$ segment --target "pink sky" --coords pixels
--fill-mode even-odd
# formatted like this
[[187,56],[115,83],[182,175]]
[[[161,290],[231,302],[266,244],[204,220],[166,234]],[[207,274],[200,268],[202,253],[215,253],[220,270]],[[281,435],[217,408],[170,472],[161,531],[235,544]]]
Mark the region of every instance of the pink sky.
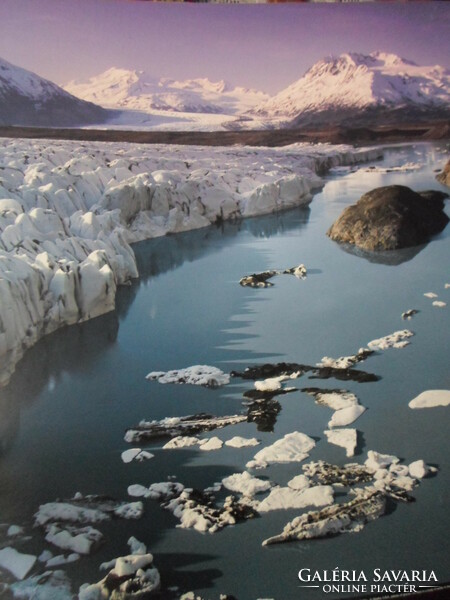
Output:
[[298,79],[314,62],[327,55],[351,51],[367,53],[377,50],[395,53],[423,65],[440,64],[450,68],[450,3],[440,2],[333,4],[225,5],[136,2],[128,0],[0,0],[0,57],[61,84],[73,79],[84,79],[114,66],[123,68],[145,70],[154,75],[182,79],[206,76],[212,80],[224,79],[233,84],[257,88],[274,93]]

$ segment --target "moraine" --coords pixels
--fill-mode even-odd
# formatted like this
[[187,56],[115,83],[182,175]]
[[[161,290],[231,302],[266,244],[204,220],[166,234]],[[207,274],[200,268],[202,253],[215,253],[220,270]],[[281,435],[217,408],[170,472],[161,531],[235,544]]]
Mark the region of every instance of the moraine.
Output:
[[[447,362],[449,308],[436,309],[424,293],[433,292],[449,306],[448,264],[450,233],[447,229],[425,246],[381,255],[384,262],[341,247],[326,237],[326,230],[344,208],[369,189],[394,183],[417,189],[445,189],[434,180],[434,170],[446,163],[443,144],[392,148],[375,168],[329,176],[323,189],[306,208],[233,222],[134,244],[140,276],[131,286],[118,288],[115,311],[44,337],[23,356],[9,384],[1,390],[0,514],[2,522],[22,526],[33,540],[15,543],[18,552],[35,556],[49,548],[55,556],[61,552],[45,543],[42,532],[31,528],[38,506],[83,494],[107,494],[121,501],[134,501],[126,492],[131,484],[145,486],[171,481],[202,490],[245,470],[245,465],[261,450],[297,430],[315,440],[305,461],[278,463],[249,473],[284,490],[306,462],[322,460],[335,464],[364,463],[369,450],[401,458],[404,466],[420,459],[440,469],[435,477],[423,479],[412,491],[416,503],[395,505],[395,509],[357,532],[317,541],[306,540],[262,548],[263,540],[278,533],[304,509],[272,510],[211,535],[176,527],[179,519],[151,498],[144,498],[144,515],[140,520],[110,521],[98,525],[106,542],[88,556],[63,566],[76,592],[81,583],[99,581],[98,565],[128,553],[127,541],[132,535],[145,544],[166,586],[179,586],[180,593],[194,589],[200,596],[215,597],[227,592],[242,600],[269,597],[286,600],[298,598],[298,569],[350,572],[409,573],[418,568],[416,548],[421,547],[420,568],[435,573],[438,582],[449,581],[446,497],[450,476],[448,466],[447,406],[413,411],[407,404],[424,391],[448,389]],[[406,347],[377,349],[359,368],[382,378],[368,382],[309,379],[308,374],[282,383],[298,388],[338,389],[355,395],[366,410],[352,425],[359,435],[355,457],[348,459],[344,448],[328,443],[325,433],[334,408],[317,404],[307,392],[297,391],[276,397],[281,408],[269,417],[194,435],[226,441],[238,436],[260,440],[260,446],[234,447],[226,444],[214,451],[203,453],[198,445],[163,450],[168,440],[157,440],[144,448],[153,455],[152,460],[123,462],[120,455],[131,448],[123,439],[125,431],[140,422],[205,413],[216,415],[248,414],[242,393],[253,388],[253,382],[237,378],[218,388],[183,385],[161,385],[144,377],[151,371],[169,371],[195,365],[212,365],[227,373],[255,364],[284,362],[317,365],[325,356],[349,357],[371,340],[379,340],[403,328],[402,312],[412,307],[420,311],[407,325],[414,333]],[[278,269],[302,263],[307,267],[307,278],[277,277],[274,287],[254,289],[238,285],[243,274]],[[382,172],[381,167],[395,167],[410,163],[421,165],[417,170]],[[233,491],[223,489],[215,495],[222,500]],[[314,598],[317,591],[304,589],[304,598]],[[338,502],[347,500],[335,487]]]

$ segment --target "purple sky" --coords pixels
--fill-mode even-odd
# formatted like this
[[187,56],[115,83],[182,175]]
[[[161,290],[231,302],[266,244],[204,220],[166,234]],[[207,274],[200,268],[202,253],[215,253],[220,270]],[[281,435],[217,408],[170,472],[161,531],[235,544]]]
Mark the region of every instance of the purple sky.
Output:
[[440,64],[450,68],[450,2],[424,2],[402,3],[238,5],[160,3],[142,2],[130,0],[0,0],[0,57],[61,84],[73,79],[83,79],[99,73],[112,66],[145,70],[154,75],[181,79],[207,76],[213,80],[224,79],[236,85],[256,88],[275,93],[299,78],[315,62],[326,55],[352,51],[367,53],[376,50],[392,52],[423,65]]

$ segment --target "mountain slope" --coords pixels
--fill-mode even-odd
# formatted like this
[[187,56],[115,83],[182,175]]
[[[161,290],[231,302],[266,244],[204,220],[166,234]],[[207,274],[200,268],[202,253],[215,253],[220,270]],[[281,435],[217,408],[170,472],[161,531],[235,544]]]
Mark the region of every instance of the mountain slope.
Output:
[[285,118],[290,125],[333,124],[377,124],[418,120],[429,118],[447,118],[450,114],[449,108],[450,92],[450,76],[447,70],[439,66],[422,67],[392,54],[376,52],[369,55],[352,53],[344,54],[336,58],[330,57],[316,63],[303,77],[269,100],[255,108],[252,113],[270,118]]
[[111,112],[89,102],[84,101],[73,96],[53,83],[29,71],[14,65],[0,58],[0,125],[50,126],[74,126],[105,122]]
[[71,81],[63,89],[78,97],[107,107],[133,109],[147,112],[160,111],[168,111],[188,113],[202,113],[235,114],[248,110],[260,103],[270,99],[268,95],[259,91],[238,87],[232,88],[223,81],[212,82],[206,78],[181,81],[165,78],[155,78],[143,71],[134,71],[112,68],[99,75],[92,77],[87,82]]

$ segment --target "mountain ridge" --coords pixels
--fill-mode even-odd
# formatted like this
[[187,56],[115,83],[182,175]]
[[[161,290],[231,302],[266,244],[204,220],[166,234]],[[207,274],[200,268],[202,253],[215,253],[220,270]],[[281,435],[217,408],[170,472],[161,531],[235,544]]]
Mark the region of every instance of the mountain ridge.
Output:
[[99,123],[106,121],[109,115],[108,111],[101,107],[85,101],[72,95],[52,82],[34,73],[0,58],[0,124],[4,125],[55,126],[72,126]]

